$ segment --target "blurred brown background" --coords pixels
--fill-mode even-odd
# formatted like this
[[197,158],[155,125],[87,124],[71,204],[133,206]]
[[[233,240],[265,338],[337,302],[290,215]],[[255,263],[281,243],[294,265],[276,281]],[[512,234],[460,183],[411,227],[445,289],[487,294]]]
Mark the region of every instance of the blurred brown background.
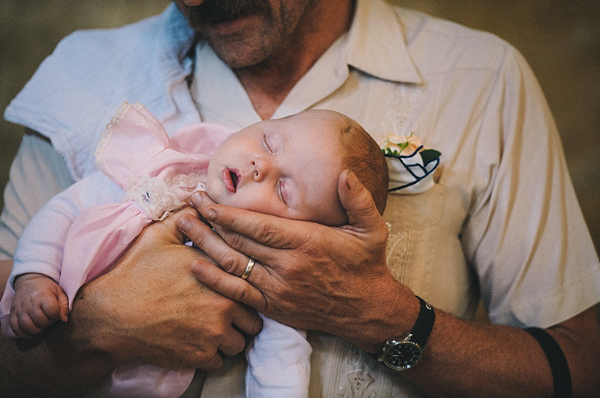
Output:
[[[416,9],[475,28],[493,32],[516,46],[529,61],[543,88],[560,130],[570,170],[581,205],[597,249],[600,248],[600,95],[600,0],[388,0],[405,7]],[[168,4],[170,0],[114,0],[92,1],[70,0],[0,0],[0,110],[4,109],[62,37],[77,29],[114,27],[158,13]],[[22,128],[1,120],[0,125],[0,189],[6,185],[9,165],[19,145]]]

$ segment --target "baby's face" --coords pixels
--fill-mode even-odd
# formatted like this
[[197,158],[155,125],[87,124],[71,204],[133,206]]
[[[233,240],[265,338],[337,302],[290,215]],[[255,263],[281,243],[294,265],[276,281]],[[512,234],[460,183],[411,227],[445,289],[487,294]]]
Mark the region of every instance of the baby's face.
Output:
[[330,225],[342,225],[347,219],[340,204],[337,189],[338,177],[341,171],[341,147],[339,141],[339,120],[335,114],[321,111],[305,112],[283,119],[264,121],[248,127],[230,136],[214,153],[209,164],[206,190],[211,199],[219,203],[287,218],[314,221]]

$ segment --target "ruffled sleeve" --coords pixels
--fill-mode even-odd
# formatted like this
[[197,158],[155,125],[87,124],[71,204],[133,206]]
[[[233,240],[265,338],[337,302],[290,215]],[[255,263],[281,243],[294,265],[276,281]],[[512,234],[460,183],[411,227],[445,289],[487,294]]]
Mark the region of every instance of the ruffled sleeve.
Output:
[[150,160],[168,146],[169,138],[163,127],[157,119],[140,104],[134,104],[124,103],[107,126],[95,152],[96,162],[101,171],[119,185],[125,189],[128,181],[132,176],[137,174]]
[[143,105],[124,103],[107,126],[95,153],[97,163],[101,171],[125,190],[133,178],[157,177],[165,181],[184,175],[196,174],[200,171],[206,169],[213,152],[234,130],[222,126],[205,123],[190,124],[181,128],[170,138],[160,122]]

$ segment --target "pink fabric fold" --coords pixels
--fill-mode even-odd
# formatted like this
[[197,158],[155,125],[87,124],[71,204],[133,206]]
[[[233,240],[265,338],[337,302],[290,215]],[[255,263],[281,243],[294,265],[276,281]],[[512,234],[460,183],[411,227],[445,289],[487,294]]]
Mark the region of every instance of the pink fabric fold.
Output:
[[73,223],[68,235],[63,254],[63,262],[59,284],[65,291],[69,300],[69,308],[71,308],[75,296],[79,288],[86,282],[95,278],[109,270],[124,250],[141,232],[145,226],[152,222],[152,219],[143,213],[131,202],[121,203],[95,207],[82,212]]

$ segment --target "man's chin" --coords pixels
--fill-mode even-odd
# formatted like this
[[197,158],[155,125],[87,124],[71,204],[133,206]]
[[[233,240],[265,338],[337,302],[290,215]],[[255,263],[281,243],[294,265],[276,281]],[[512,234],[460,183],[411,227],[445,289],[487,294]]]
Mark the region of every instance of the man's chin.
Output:
[[254,40],[250,40],[246,37],[229,37],[225,38],[219,37],[215,38],[210,36],[206,38],[212,49],[222,61],[232,69],[245,68],[257,65],[266,60],[270,55],[272,51],[262,43],[258,43]]

